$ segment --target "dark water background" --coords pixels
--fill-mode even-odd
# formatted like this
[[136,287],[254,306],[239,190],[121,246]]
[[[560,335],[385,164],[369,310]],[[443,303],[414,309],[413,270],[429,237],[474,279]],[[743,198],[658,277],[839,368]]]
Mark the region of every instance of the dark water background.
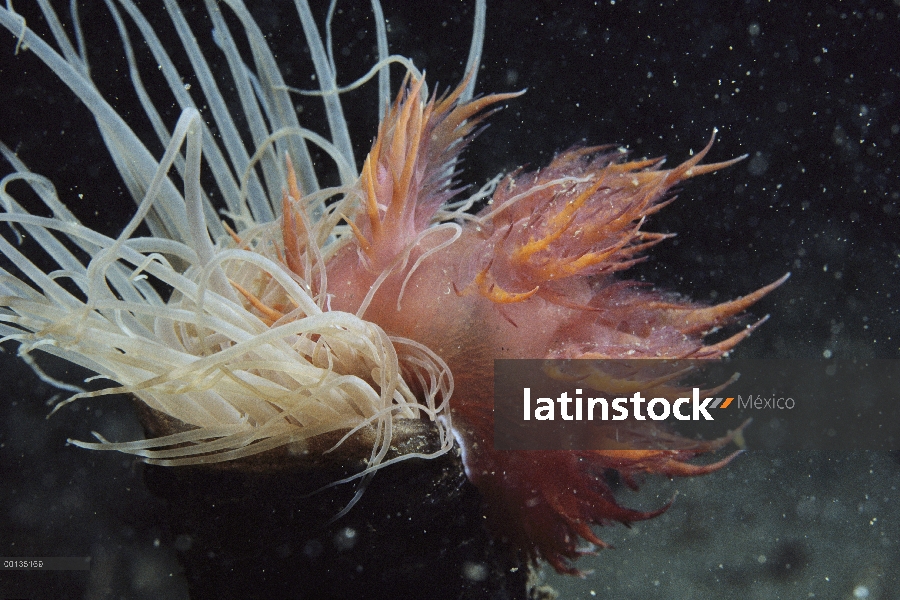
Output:
[[[900,359],[900,51],[899,2],[675,2],[663,7],[651,2],[491,2],[479,92],[529,90],[497,115],[465,156],[465,181],[475,184],[522,165],[542,166],[558,151],[576,144],[619,143],[638,157],[667,155],[676,164],[704,145],[715,127],[720,130],[711,160],[750,154],[744,163],[685,184],[676,203],[651,218],[645,229],[679,234],[659,247],[631,275],[706,302],[742,296],[791,270],[791,280],[751,310],[772,319],[739,348],[740,357]],[[863,452],[772,455],[750,451],[723,472],[698,480],[650,481],[640,494],[625,494],[626,503],[641,508],[657,506],[678,491],[669,513],[649,523],[604,529],[601,536],[618,547],[578,564],[595,572],[585,580],[552,578],[564,597],[645,598],[894,598],[898,595],[900,465],[896,455]],[[188,541],[167,539],[160,525],[164,506],[144,492],[138,470],[129,457],[66,447],[65,438],[88,439],[92,428],[121,440],[141,432],[126,402],[112,399],[79,403],[46,420],[46,400],[58,392],[38,381],[5,344],[0,363],[0,556],[94,556],[92,572],[0,576],[0,593],[71,598],[184,598],[174,547]],[[112,235],[133,209],[89,115],[33,56],[13,57],[14,37],[0,33],[0,136],[34,170],[50,177],[71,209],[86,222]],[[412,57],[433,82],[446,86],[461,80],[471,27],[472,3],[385,3],[392,51]],[[82,10],[95,77],[131,123],[145,127],[124,74],[120,43],[101,2],[85,2]],[[290,3],[261,2],[253,8],[292,86],[314,87],[299,24]],[[341,84],[360,75],[371,62],[374,39],[367,5],[347,2],[334,27]],[[347,96],[345,107],[360,159],[375,133],[375,91],[370,87]],[[321,114],[314,99],[297,98],[303,124],[320,130]],[[31,26],[46,32],[40,18],[21,3]],[[199,9],[194,21],[202,38],[205,22]],[[67,367],[50,364],[54,373],[66,375]],[[179,113],[173,107],[165,117],[173,124]]]

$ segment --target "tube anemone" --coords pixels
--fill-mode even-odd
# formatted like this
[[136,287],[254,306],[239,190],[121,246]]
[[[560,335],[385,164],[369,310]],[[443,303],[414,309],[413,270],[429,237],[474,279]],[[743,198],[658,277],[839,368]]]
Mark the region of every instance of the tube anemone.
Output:
[[[185,430],[153,439],[130,442],[71,442],[82,447],[125,451],[168,466],[233,460],[291,444],[300,448],[312,437],[332,432],[374,431],[368,472],[378,468],[390,446],[394,420],[427,418],[435,424],[441,439],[439,454],[450,448],[445,404],[452,391],[452,377],[443,361],[427,348],[386,333],[380,326],[350,313],[329,310],[324,264],[352,233],[336,210],[349,211],[358,174],[338,90],[331,47],[325,47],[306,1],[297,4],[325,106],[330,134],[323,136],[299,124],[290,95],[263,36],[241,1],[206,2],[220,56],[201,51],[177,2],[165,3],[202,91],[198,99],[188,93],[168,51],[136,5],[128,1],[109,5],[124,45],[134,89],[166,152],[155,158],[93,83],[87,57],[65,34],[53,9],[43,5],[57,48],[30,30],[25,19],[10,8],[0,10],[0,22],[15,36],[17,52],[33,52],[66,83],[92,113],[138,208],[117,238],[107,237],[81,224],[61,202],[49,180],[30,171],[6,145],[0,150],[16,171],[0,181],[4,220],[16,235],[30,235],[56,265],[48,274],[36,266],[37,258],[19,253],[14,240],[0,238],[0,249],[20,272],[2,271],[0,336],[19,343],[19,355],[28,360],[37,349],[80,365],[117,384],[101,391],[75,393],[55,408],[88,396],[131,393],[148,407],[183,424]],[[279,213],[289,167],[296,203],[302,194],[311,240],[316,246],[308,278],[285,270],[279,259],[286,249],[269,225]],[[138,28],[183,113],[170,132],[143,84],[128,27]],[[388,103],[389,65],[396,61],[415,69],[405,58],[388,55],[383,20],[377,22],[380,57],[369,75],[379,75],[382,107]],[[312,143],[333,159],[342,186],[320,190],[308,145]],[[240,117],[231,113],[208,64],[225,58],[242,110]],[[45,218],[29,214],[7,190],[17,180],[30,185],[53,215]],[[285,312],[273,321],[257,310],[258,302],[278,298]],[[479,5],[470,64],[477,64],[483,29],[483,7]],[[218,206],[201,183],[201,163],[214,179]],[[244,29],[233,34],[222,13],[226,5]],[[243,57],[234,36],[242,35],[253,56]],[[149,238],[134,233],[145,223],[153,234]],[[230,236],[220,209],[239,233]],[[463,92],[471,96],[474,75]],[[414,393],[409,384],[428,383]],[[210,107],[202,117],[197,106]]]
[[[155,495],[170,500],[166,528],[193,543],[180,553],[192,597],[281,597],[300,586],[311,597],[334,594],[358,597],[388,585],[392,593],[412,596],[425,573],[446,597],[524,594],[527,572],[516,557],[484,529],[479,496],[466,479],[453,447],[448,401],[455,385],[446,363],[429,347],[386,330],[355,311],[333,310],[326,265],[355,235],[345,219],[360,207],[359,172],[342,106],[342,94],[377,77],[380,119],[391,102],[390,65],[399,64],[417,81],[422,98],[430,96],[422,75],[407,58],[388,54],[385,22],[378,0],[372,2],[378,54],[367,75],[339,89],[330,36],[321,35],[306,0],[298,0],[296,8],[316,74],[317,90],[301,92],[287,86],[263,34],[241,0],[205,2],[215,48],[202,47],[177,1],[164,3],[179,43],[165,43],[134,1],[106,2],[121,40],[131,85],[144,114],[120,109],[101,93],[106,73],[92,70],[76,10],[72,40],[48,3],[40,3],[46,32],[42,38],[13,7],[0,8],[0,23],[10,34],[8,51],[35,55],[66,85],[90,111],[136,207],[122,231],[109,237],[80,222],[60,199],[51,181],[34,172],[2,141],[0,151],[14,171],[1,180],[0,342],[18,343],[18,353],[43,380],[70,393],[53,411],[82,399],[124,393],[134,396],[148,440],[69,440],[82,448],[119,451],[142,457],[144,482]],[[86,368],[114,385],[89,392],[44,374],[39,365],[41,351]],[[472,99],[484,30],[485,2],[477,1],[466,79],[448,106]],[[298,92],[322,101],[326,126],[316,131],[299,122],[293,96]],[[482,189],[471,198],[442,208],[448,221],[485,193]],[[22,185],[30,187],[44,207],[27,209]],[[136,133],[143,117],[152,125],[154,137]],[[334,169],[313,166],[314,155],[330,158]],[[165,106],[178,106],[177,123],[166,117]],[[334,187],[320,186],[319,176],[327,170]],[[359,484],[348,492],[333,486],[350,481]],[[373,479],[375,472],[400,461],[388,473]],[[410,467],[412,458],[438,459]],[[469,578],[466,564],[485,574]],[[163,78],[165,89],[145,83]],[[231,77],[223,84],[223,65]]]

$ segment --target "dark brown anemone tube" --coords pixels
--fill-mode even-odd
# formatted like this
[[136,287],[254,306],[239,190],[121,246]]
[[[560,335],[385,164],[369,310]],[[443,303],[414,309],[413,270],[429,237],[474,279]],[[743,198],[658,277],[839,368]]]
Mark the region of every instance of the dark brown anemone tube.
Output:
[[[360,434],[333,451],[326,453],[342,436],[333,434],[314,438],[302,454],[279,449],[239,460],[209,465],[174,467],[144,465],[144,480],[150,492],[168,502],[168,533],[183,566],[192,600],[217,599],[341,599],[346,598],[527,599],[528,569],[486,531],[479,493],[466,477],[456,450],[433,460],[409,459],[377,471],[357,503],[342,517],[333,519],[350,501],[358,487],[351,483],[314,491],[362,470],[372,444]],[[396,421],[390,457],[413,452],[432,452],[440,446],[435,431],[423,421]],[[178,431],[177,424],[138,403],[148,436]]]

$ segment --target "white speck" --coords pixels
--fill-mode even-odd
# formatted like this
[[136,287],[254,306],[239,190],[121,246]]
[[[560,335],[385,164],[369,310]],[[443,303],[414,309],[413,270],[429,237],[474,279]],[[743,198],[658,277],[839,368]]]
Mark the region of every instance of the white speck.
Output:
[[357,532],[352,527],[346,527],[336,534],[333,541],[336,548],[340,551],[345,551],[354,547],[357,541]]
[[463,576],[471,581],[483,581],[487,578],[488,572],[487,567],[481,563],[465,562],[463,568]]

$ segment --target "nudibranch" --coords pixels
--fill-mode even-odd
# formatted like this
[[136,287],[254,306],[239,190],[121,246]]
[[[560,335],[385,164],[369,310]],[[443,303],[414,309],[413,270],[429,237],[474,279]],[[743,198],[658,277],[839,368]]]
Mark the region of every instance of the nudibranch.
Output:
[[[0,22],[62,77],[93,112],[139,207],[120,235],[111,238],[81,225],[57,197],[49,181],[33,173],[4,145],[0,149],[17,171],[0,182],[6,237],[0,237],[0,250],[16,268],[0,271],[0,336],[18,342],[24,358],[37,349],[79,364],[118,385],[98,391],[77,391],[67,400],[126,392],[185,427],[166,436],[131,442],[72,442],[83,447],[128,452],[162,465],[204,464],[239,459],[286,446],[299,447],[324,434],[363,435],[371,444],[365,477],[405,456],[386,460],[395,425],[403,419],[429,420],[439,433],[441,455],[458,445],[468,478],[483,493],[488,524],[531,561],[545,560],[560,572],[574,573],[580,538],[602,546],[591,526],[651,518],[666,509],[642,512],[619,506],[603,474],[614,469],[632,486],[637,475],[691,476],[713,472],[731,458],[699,466],[688,461],[721,446],[723,441],[685,444],[682,450],[501,452],[493,448],[493,360],[500,358],[717,358],[728,352],[762,322],[747,326],[723,341],[705,344],[708,333],[737,321],[746,309],[783,282],[784,278],[736,300],[708,307],[620,277],[667,235],[644,231],[645,220],[673,200],[673,190],[689,178],[727,167],[741,158],[703,165],[714,139],[684,163],[666,170],[661,159],[629,160],[628,154],[609,146],[570,149],[539,170],[519,170],[463,198],[456,182],[462,152],[491,111],[518,93],[471,97],[474,70],[459,87],[441,96],[428,93],[423,76],[412,67],[394,102],[387,109],[359,175],[339,126],[330,142],[305,129],[284,111],[288,92],[260,35],[240,1],[230,2],[254,47],[259,78],[248,75],[221,17],[213,17],[259,149],[251,157],[228,133],[225,104],[210,101],[227,150],[221,152],[165,53],[130,2],[123,5],[141,29],[184,111],[170,134],[151,106],[148,110],[167,152],[157,162],[90,83],[86,60],[69,45],[61,57],[9,9],[0,10]],[[319,190],[303,140],[322,146],[339,165],[341,186]],[[29,214],[6,190],[12,180],[29,183],[53,214],[49,218]],[[330,117],[339,117],[338,90],[320,39],[314,52]],[[232,224],[221,222],[200,183],[201,155],[211,164]],[[29,235],[59,268],[47,274],[17,248],[15,236]],[[186,49],[192,53],[189,29],[173,1],[168,4]],[[222,99],[213,81],[199,77],[207,98]],[[185,185],[182,193],[167,174],[176,169]],[[149,238],[134,235],[142,222],[154,233]],[[384,56],[380,68],[399,60]]]
[[[590,526],[616,521],[627,523],[653,517],[664,511],[642,512],[618,506],[602,474],[614,468],[632,486],[637,473],[683,476],[706,474],[725,466],[731,457],[706,465],[692,465],[688,459],[723,445],[725,439],[703,444],[686,444],[685,450],[569,451],[498,451],[493,448],[493,359],[502,358],[719,358],[757,328],[761,320],[714,344],[704,345],[703,336],[729,323],[782,282],[785,277],[741,298],[714,306],[699,305],[614,276],[642,259],[642,252],[670,236],[642,231],[644,219],[672,201],[672,189],[688,178],[724,168],[742,159],[701,165],[714,140],[678,167],[662,170],[662,159],[628,161],[621,151],[608,147],[580,148],[561,153],[543,170],[511,174],[499,183],[484,208],[472,215],[447,210],[457,156],[487,108],[512,97],[508,94],[488,96],[466,103],[458,102],[463,86],[443,98],[421,99],[421,81],[413,81],[401,93],[382,124],[355,191],[359,201],[354,210],[334,209],[346,218],[353,234],[325,266],[332,309],[350,311],[394,334],[427,347],[447,363],[455,385],[450,404],[453,433],[461,449],[467,475],[485,496],[489,522],[532,559],[544,558],[560,572],[577,573],[569,561],[578,556],[578,538],[603,545]],[[286,246],[299,237],[295,224],[308,219],[286,216],[283,239]]]

